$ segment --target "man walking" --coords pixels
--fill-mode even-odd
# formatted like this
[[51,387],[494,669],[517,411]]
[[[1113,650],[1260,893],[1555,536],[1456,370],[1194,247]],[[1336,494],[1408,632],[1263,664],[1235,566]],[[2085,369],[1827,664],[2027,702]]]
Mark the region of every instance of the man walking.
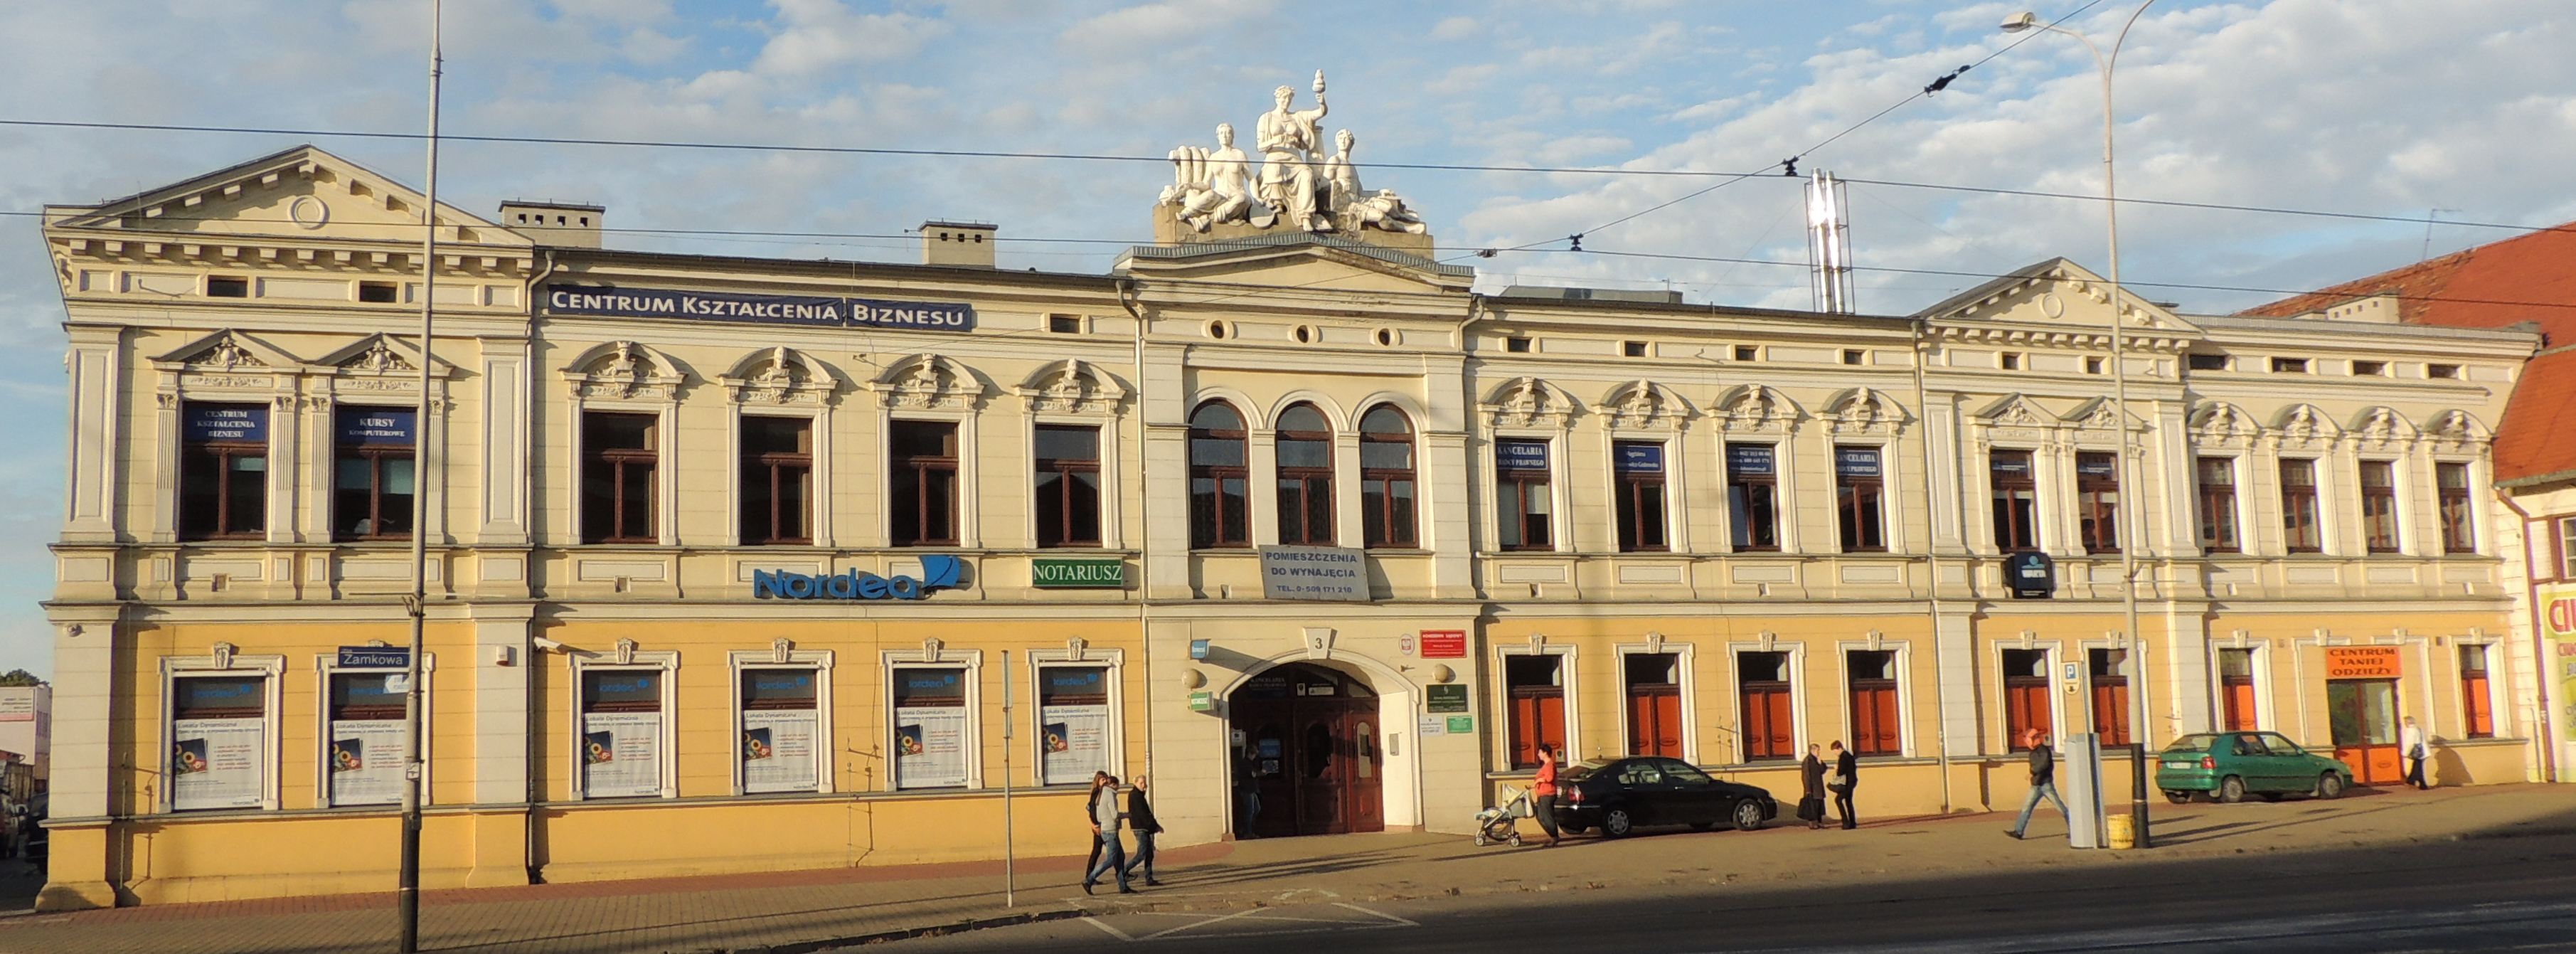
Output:
[[2025,743],[2030,749],[2029,764],[2030,788],[2015,824],[2007,833],[2020,840],[2042,796],[2052,803],[2064,818],[2067,814],[2067,807],[2053,785],[2054,757],[2047,736],[2036,728],[2025,732]]
[[2429,754],[2425,735],[2412,716],[2404,718],[2399,733],[2399,744],[2408,767],[2403,781],[2421,790],[2428,789],[2424,766]]
[[1127,823],[1136,843],[1135,854],[1127,866],[1129,876],[1141,868],[1146,886],[1162,886],[1155,876],[1156,837],[1161,831],[1146,794],[1151,775],[1141,775],[1129,793],[1127,800]]
[[1100,859],[1086,874],[1082,887],[1090,895],[1102,874],[1115,871],[1119,894],[1134,894],[1125,867],[1125,856],[1118,832],[1121,815],[1118,799],[1118,781],[1111,775],[1105,783],[1094,789],[1090,806],[1092,827],[1097,836],[1101,852]]
[[1853,803],[1853,792],[1856,786],[1857,759],[1856,753],[1848,749],[1838,740],[1830,745],[1834,756],[1834,766],[1828,780],[1828,790],[1832,792],[1834,805],[1840,820],[1840,827],[1846,831],[1857,828],[1856,815]]

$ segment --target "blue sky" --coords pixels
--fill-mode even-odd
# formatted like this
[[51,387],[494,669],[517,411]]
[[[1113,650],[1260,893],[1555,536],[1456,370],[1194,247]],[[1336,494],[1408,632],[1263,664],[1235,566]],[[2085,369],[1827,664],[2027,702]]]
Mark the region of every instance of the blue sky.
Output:
[[[1764,2],[1260,2],[449,0],[445,123],[449,133],[1154,156],[1260,114],[1273,87],[1330,79],[1328,128],[1353,130],[1364,162],[1664,170],[1752,170],[1791,156],[2012,41],[1994,26],[2024,4],[2053,20],[2084,0]],[[2576,11],[2559,0],[2158,0],[2133,32],[2119,73],[2122,194],[2150,198],[2536,225],[2576,218]],[[1171,174],[1163,164],[891,157],[454,143],[444,153],[442,198],[481,212],[510,197],[606,204],[611,227],[893,234],[935,217],[998,222],[1004,267],[1100,272],[1120,245],[1150,237],[1150,202]],[[426,0],[20,0],[0,9],[0,118],[406,132],[423,125]],[[1604,230],[1600,225],[1704,187],[1705,179],[1553,173],[1374,170],[1366,184],[1404,193],[1445,248],[1540,246],[1481,260],[1482,282],[1678,288],[1694,301],[1805,307],[1803,269],[1569,253],[1560,238],[1581,231],[1592,251],[1804,261],[1796,183],[1751,179]],[[1802,161],[1850,178],[2090,194],[2099,191],[2099,91],[2090,59],[2071,39],[2043,35]],[[36,603],[49,592],[62,480],[61,308],[31,219],[0,215],[0,395],[19,410],[0,419],[0,512],[0,667],[50,671],[50,637]],[[2137,282],[2284,289],[2313,287],[2414,261],[2427,250],[2425,225],[2137,207],[2122,214],[2126,277]],[[2101,267],[2099,204],[1877,185],[1851,186],[1855,256],[1865,267],[1994,273],[2060,254]],[[0,128],[0,212],[124,195],[304,141],[300,136]],[[795,258],[912,260],[916,246],[900,239],[810,240],[619,234],[619,246]],[[1903,314],[1977,282],[1975,278],[1863,271],[1861,308]],[[321,137],[317,144],[416,185],[422,160],[406,142]],[[2149,287],[2192,311],[2227,311],[2267,300],[2264,294]],[[2067,22],[2106,40],[2136,3],[2106,0]],[[2437,225],[2428,246],[2436,254],[2512,233]]]

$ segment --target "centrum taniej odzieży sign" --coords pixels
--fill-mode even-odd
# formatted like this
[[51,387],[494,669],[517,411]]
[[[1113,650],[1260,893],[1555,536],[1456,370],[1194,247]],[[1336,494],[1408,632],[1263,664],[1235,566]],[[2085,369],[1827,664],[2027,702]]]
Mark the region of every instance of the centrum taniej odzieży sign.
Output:
[[1263,546],[1258,548],[1265,598],[1285,600],[1352,601],[1364,602],[1370,599],[1363,551],[1356,549],[1331,547]]
[[543,302],[550,314],[677,318],[834,327],[865,327],[944,331],[971,331],[975,326],[975,311],[969,303],[905,302],[833,297],[770,295],[558,284],[546,286]]

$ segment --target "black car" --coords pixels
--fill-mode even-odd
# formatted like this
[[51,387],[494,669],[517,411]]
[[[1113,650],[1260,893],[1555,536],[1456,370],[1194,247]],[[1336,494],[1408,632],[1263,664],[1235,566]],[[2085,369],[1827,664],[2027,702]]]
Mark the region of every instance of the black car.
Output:
[[1624,837],[1638,827],[1684,825],[1702,831],[1724,823],[1746,831],[1757,830],[1779,813],[1777,803],[1767,791],[1753,786],[1719,780],[1678,759],[1638,756],[1618,759],[1585,761],[1566,768],[1559,776],[1555,813],[1560,829],[1579,834],[1598,826],[1606,837]]

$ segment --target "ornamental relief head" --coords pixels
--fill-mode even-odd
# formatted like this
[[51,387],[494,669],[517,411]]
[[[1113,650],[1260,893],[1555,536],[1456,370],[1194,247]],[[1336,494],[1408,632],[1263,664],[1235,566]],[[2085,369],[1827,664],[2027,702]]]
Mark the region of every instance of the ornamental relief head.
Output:
[[2275,446],[2302,449],[2321,449],[2330,446],[2342,437],[2342,430],[2313,405],[2303,403],[2290,407],[2279,417],[2279,422],[2270,435]]
[[2402,414],[2389,407],[2381,406],[2366,410],[2357,418],[2348,434],[2364,448],[2377,450],[2390,449],[2413,441],[2421,435],[2420,430]]
[[2459,451],[2474,448],[2484,451],[2493,434],[2481,422],[2464,410],[2454,409],[2438,414],[2423,435],[2439,450]]
[[1688,415],[1688,410],[1667,388],[1643,379],[1620,386],[1608,394],[1600,405],[1614,429],[1678,429]]
[[1492,391],[1479,407],[1491,417],[1493,425],[1499,427],[1548,427],[1563,429],[1575,409],[1573,400],[1560,389],[1538,378],[1525,376],[1506,382]]
[[1882,392],[1866,387],[1859,387],[1847,392],[1829,404],[1825,417],[1828,431],[1837,434],[1893,434],[1899,432],[1906,421],[1903,409]]
[[731,372],[718,379],[738,403],[779,405],[824,403],[835,388],[836,380],[829,370],[804,353],[783,345],[750,353],[735,364]]
[[902,409],[972,409],[987,392],[981,379],[963,365],[945,356],[926,353],[909,357],[896,363],[871,388],[880,395],[884,407]]
[[1758,432],[1781,433],[1790,429],[1799,417],[1799,409],[1795,403],[1775,389],[1762,384],[1748,384],[1737,387],[1718,399],[1713,414],[1721,430],[1731,432]]
[[2195,446],[2207,448],[2225,448],[2242,449],[2250,447],[2262,430],[2250,418],[2232,404],[2212,401],[2205,404],[2191,418],[2190,435]]
[[617,341],[592,349],[587,358],[562,372],[576,397],[588,399],[625,400],[674,400],[684,377],[675,362],[648,346],[633,341]]
[[1034,412],[1099,415],[1114,413],[1127,395],[1126,389],[1113,378],[1092,365],[1074,358],[1046,365],[1013,390],[1025,403],[1027,410]]

